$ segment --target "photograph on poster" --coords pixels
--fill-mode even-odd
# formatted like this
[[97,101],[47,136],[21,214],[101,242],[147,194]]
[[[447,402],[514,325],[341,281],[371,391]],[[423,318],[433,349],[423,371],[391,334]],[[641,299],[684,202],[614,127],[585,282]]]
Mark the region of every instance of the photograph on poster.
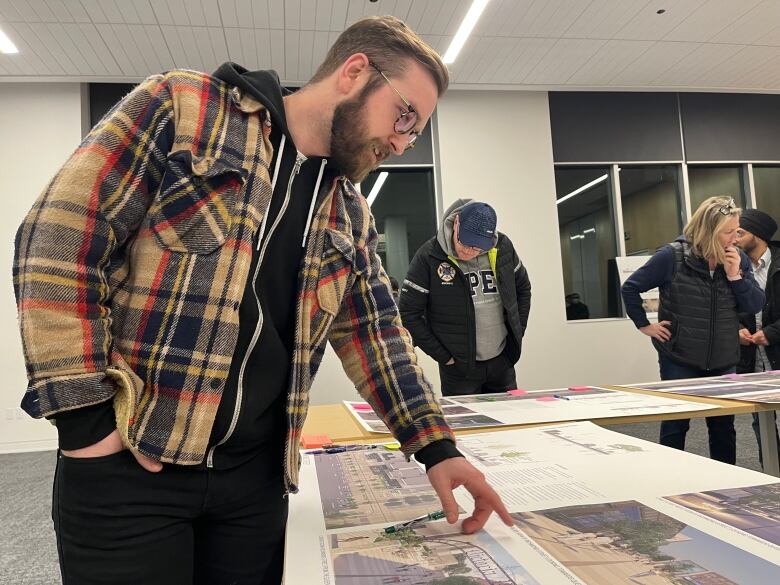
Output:
[[365,530],[345,531],[330,534],[328,538],[336,585],[381,585],[394,583],[428,585],[464,584],[485,585],[541,585],[501,543],[484,530],[472,535],[462,535],[458,525],[450,525],[443,521],[430,523],[418,528],[404,530],[390,535],[375,531]]
[[619,584],[678,585],[684,583],[706,583],[760,585],[776,585],[780,580],[780,567],[636,501],[630,501],[565,507],[540,511],[512,513],[515,524],[523,533],[585,583],[599,585],[604,583]]
[[[442,406],[443,411],[448,423],[453,430],[475,428],[501,426],[505,423],[491,416],[479,413],[473,409],[454,403]],[[382,420],[371,410],[364,410],[361,403],[345,402],[349,411],[361,426],[370,432],[389,434],[389,430]]]
[[333,454],[316,454],[314,460],[326,529],[380,524],[391,524],[426,514],[439,506],[439,501],[425,474],[425,470],[413,461],[407,461],[403,453],[382,449],[374,449]]
[[[491,482],[516,520],[511,530],[492,517],[479,536],[465,537],[445,522],[433,522],[394,538],[383,538],[384,528],[439,510],[440,503],[428,485],[423,467],[414,460],[407,462],[401,453],[377,447],[329,454],[306,454],[302,459],[300,493],[291,499],[287,541],[291,555],[312,555],[312,562],[291,564],[286,570],[291,583],[346,585],[498,583],[587,584],[754,584],[780,583],[780,554],[777,504],[780,494],[778,480],[764,474],[721,463],[617,433],[591,423],[568,424],[461,436],[457,447]],[[454,491],[463,517],[473,509],[473,501],[463,489]],[[662,477],[654,471],[662,468],[668,473]]]
[[765,540],[780,547],[780,482],[764,485],[715,490],[699,493],[692,493],[666,497],[666,499],[696,512]]
[[453,399],[459,403],[464,404],[499,402],[510,402],[517,403],[525,401],[533,401],[542,398],[560,398],[560,396],[582,398],[586,396],[615,394],[615,391],[603,388],[593,387],[580,387],[576,390],[567,388],[532,391],[523,395],[495,394],[464,396]]
[[753,402],[771,403],[780,402],[780,378],[777,374],[760,373],[755,375],[731,375],[713,378],[701,379],[671,380],[670,381],[634,384],[625,386],[677,394],[708,397],[727,398]]
[[769,370],[769,371],[738,374],[727,374],[714,379],[718,380],[747,381],[755,382],[757,381],[773,383],[776,385],[780,385],[780,370]]
[[[657,396],[634,392],[627,392],[598,387],[584,386],[530,391],[514,390],[512,394],[504,393],[450,397],[442,408],[448,423],[453,429],[459,429],[561,421],[584,420],[653,414],[697,411],[711,409],[714,405],[682,400],[673,397]],[[387,433],[386,427],[372,412],[368,403],[344,401],[345,406],[363,428],[370,432]]]
[[739,393],[726,396],[729,398],[754,402],[769,403],[780,403],[780,388],[776,388],[770,391],[752,392],[748,394],[743,394]]
[[780,392],[780,387],[756,383],[746,383],[722,382],[719,384],[710,384],[698,387],[671,388],[666,391],[676,393],[697,396],[722,397],[726,397],[756,393],[775,393]]
[[476,414],[474,411],[465,406],[453,404],[451,405],[442,405],[442,411],[445,416],[459,415],[464,414]]
[[652,382],[644,382],[620,385],[620,387],[635,388],[648,390],[667,391],[672,388],[703,388],[711,386],[719,387],[724,381],[719,378],[698,378],[696,379],[681,379]]

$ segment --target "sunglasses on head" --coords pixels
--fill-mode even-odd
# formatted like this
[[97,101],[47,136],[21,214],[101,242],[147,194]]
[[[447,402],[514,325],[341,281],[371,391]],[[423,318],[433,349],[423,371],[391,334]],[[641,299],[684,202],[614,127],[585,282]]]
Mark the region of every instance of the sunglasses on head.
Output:
[[725,216],[731,215],[736,209],[736,205],[732,197],[726,204],[722,205],[718,208],[719,213]]

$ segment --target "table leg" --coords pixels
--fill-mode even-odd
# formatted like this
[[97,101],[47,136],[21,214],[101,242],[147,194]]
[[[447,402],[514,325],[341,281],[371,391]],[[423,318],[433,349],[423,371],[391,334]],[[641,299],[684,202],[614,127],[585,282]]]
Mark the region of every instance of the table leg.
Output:
[[760,411],[758,415],[763,458],[763,467],[764,473],[778,477],[780,477],[780,463],[778,453],[777,433],[775,425],[775,411]]

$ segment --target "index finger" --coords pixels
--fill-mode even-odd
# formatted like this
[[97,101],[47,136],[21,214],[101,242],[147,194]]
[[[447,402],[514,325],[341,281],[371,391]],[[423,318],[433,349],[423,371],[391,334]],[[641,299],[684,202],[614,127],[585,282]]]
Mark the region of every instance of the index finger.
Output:
[[472,517],[477,516],[478,521],[482,514],[485,514],[484,520],[480,523],[480,528],[489,516],[490,511],[495,511],[504,523],[508,526],[512,526],[513,522],[509,513],[499,495],[482,477],[478,482],[463,484],[472,495],[475,501],[475,512]]

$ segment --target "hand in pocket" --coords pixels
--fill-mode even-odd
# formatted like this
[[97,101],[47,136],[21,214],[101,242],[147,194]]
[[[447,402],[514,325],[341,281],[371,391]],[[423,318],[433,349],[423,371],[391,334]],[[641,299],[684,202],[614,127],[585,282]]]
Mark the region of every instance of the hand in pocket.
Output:
[[[60,450],[63,456],[75,459],[80,459],[102,457],[115,454],[126,449],[122,441],[118,430],[115,430],[100,441],[92,445],[83,448],[72,450]],[[148,471],[153,472],[159,472],[162,468],[162,463],[156,461],[141,454],[133,452],[133,455],[141,466]]]

